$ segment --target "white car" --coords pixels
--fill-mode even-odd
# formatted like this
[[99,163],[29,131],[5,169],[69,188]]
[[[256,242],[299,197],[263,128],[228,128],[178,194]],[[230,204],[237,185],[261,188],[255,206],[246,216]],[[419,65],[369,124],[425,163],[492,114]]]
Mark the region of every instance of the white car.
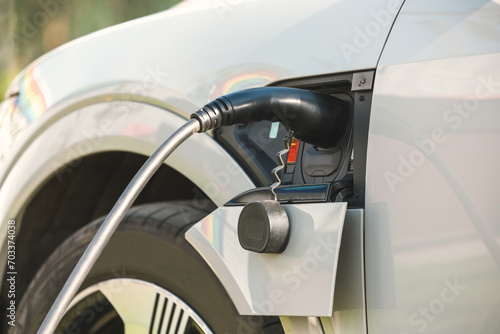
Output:
[[[5,333],[35,333],[95,232],[136,172],[151,154],[199,108],[222,95],[246,94],[249,87],[297,88],[338,103],[345,117],[337,137],[325,135],[326,121],[302,132],[295,129],[314,121],[307,116],[291,126],[287,122],[287,104],[298,102],[294,96],[271,100],[273,119],[221,127],[193,136],[173,152],[145,188],[105,248],[64,314],[56,333],[308,333],[340,334],[499,333],[500,325],[500,177],[500,4],[496,1],[378,0],[374,1],[218,0],[210,1],[185,1],[170,10],[102,30],[64,45],[33,62],[13,81],[0,108],[0,249],[2,326]],[[285,238],[277,249],[254,248],[254,242],[274,239],[275,216],[243,218],[250,202],[258,206],[266,200],[284,209],[277,218],[289,217]],[[270,197],[276,158],[291,127],[296,138],[285,156],[275,197]]]

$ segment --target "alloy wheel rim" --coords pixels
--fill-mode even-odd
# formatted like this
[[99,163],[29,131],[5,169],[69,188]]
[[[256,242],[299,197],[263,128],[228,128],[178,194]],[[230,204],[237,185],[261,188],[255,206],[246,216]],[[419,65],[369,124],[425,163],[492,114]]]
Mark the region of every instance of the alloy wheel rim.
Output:
[[100,282],[89,287],[78,293],[71,303],[58,327],[57,333],[75,332],[79,330],[95,333],[104,333],[111,330],[115,331],[122,328],[125,334],[148,333],[189,334],[201,333],[212,334],[212,332],[200,316],[180,298],[171,292],[154,284],[140,280],[127,278],[118,278]]

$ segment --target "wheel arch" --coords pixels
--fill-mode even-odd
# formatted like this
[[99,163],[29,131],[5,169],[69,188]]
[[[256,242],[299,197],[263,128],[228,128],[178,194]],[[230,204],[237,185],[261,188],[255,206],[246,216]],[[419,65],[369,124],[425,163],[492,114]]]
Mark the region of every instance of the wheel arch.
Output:
[[[123,190],[136,172],[146,160],[146,156],[124,151],[109,151],[89,155],[79,160],[78,167],[70,174],[61,179],[57,171],[47,179],[27,202],[19,216],[22,226],[16,240],[17,249],[16,258],[17,271],[22,274],[18,276],[16,284],[17,294],[20,298],[39,268],[56,248],[67,238],[83,226],[97,218],[108,213]],[[193,183],[186,177],[167,165],[162,165],[135,202],[136,205],[163,201],[190,201],[196,205],[210,209],[216,208],[214,203]],[[166,183],[173,187],[165,187]]]
[[[145,97],[126,100],[127,93],[116,93],[111,95],[101,94],[63,103],[36,121],[21,138],[23,142],[17,144],[17,148],[22,147],[10,162],[0,193],[0,197],[5,205],[0,210],[2,219],[16,219],[18,247],[18,266],[24,261],[26,267],[17,270],[27,269],[28,274],[21,278],[28,283],[42,262],[60,242],[83,225],[94,218],[107,213],[138,169],[160,144],[184,122],[189,103],[177,97],[172,105],[160,100]],[[138,204],[167,200],[184,200],[207,201],[220,205],[235,195],[253,186],[249,178],[225,150],[206,134],[197,134],[178,148],[160,169],[138,200]],[[117,106],[125,106],[129,109],[122,115],[115,110]],[[1,277],[5,268],[5,259],[0,263]],[[18,282],[18,293],[22,292],[24,282]],[[25,260],[30,257],[38,259],[35,263]],[[73,223],[67,223],[70,217],[77,217]],[[113,125],[106,125],[109,120],[114,121]],[[0,244],[5,242],[5,235]]]

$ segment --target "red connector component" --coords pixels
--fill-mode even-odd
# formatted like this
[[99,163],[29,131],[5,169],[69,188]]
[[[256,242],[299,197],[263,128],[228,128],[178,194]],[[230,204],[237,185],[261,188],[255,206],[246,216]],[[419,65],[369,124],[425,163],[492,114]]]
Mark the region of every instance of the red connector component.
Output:
[[290,147],[287,158],[287,163],[296,163],[299,147],[300,142],[298,139],[294,138],[292,138],[291,142]]

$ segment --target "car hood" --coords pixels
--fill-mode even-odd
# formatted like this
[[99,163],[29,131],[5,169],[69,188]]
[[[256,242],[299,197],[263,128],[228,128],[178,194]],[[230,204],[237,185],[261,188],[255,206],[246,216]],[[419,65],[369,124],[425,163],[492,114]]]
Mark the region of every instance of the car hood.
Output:
[[[152,71],[158,72],[160,84],[186,95],[198,102],[241,88],[264,85],[269,82],[288,78],[371,68],[375,67],[401,1],[317,1],[305,2],[301,0],[261,1],[242,0],[196,1],[190,0],[169,10],[102,30],[71,42],[38,59],[30,68],[37,67],[35,76],[42,82],[47,95],[47,107],[65,96],[90,86],[106,82],[142,80]],[[24,76],[18,79],[17,87]]]
[[8,111],[9,115],[0,115],[4,155],[18,135],[45,114],[49,114],[52,107],[72,97],[79,96],[106,85],[130,82],[136,83],[135,95],[148,95],[157,87],[174,92],[192,105],[199,106],[223,94],[246,88],[262,86],[282,79],[375,68],[393,22],[403,0],[390,1],[380,0],[367,2],[361,0],[329,1],[275,0],[230,0],[196,1],[190,0],[182,3],[172,9],[105,29],[75,40],[56,49],[35,61],[16,78],[6,93],[11,97],[9,107],[0,108]]

